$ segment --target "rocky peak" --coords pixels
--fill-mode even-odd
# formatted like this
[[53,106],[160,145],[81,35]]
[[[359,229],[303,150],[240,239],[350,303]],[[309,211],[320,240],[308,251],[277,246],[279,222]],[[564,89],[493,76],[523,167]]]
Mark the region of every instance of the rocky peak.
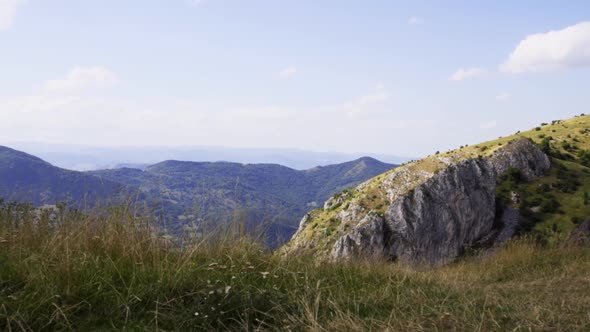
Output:
[[441,265],[461,254],[465,248],[481,239],[502,232],[494,228],[495,216],[496,185],[499,176],[512,168],[518,169],[527,180],[542,175],[550,166],[549,158],[529,139],[519,138],[487,151],[487,155],[469,155],[462,151],[429,158],[409,164],[379,176],[358,186],[353,190],[334,196],[326,202],[323,210],[313,211],[304,217],[295,236],[282,250],[283,255],[311,251],[318,257],[335,260],[357,257],[369,257],[399,260],[412,264]]

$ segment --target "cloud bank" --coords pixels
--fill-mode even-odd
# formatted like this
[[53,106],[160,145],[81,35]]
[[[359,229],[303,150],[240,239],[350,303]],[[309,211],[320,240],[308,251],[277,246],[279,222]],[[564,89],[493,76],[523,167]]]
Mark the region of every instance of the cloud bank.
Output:
[[543,33],[532,34],[524,38],[513,51],[505,62],[500,65],[500,70],[504,72],[518,74],[516,73],[547,71],[559,69],[590,66],[590,22],[584,22],[564,28],[565,29]]

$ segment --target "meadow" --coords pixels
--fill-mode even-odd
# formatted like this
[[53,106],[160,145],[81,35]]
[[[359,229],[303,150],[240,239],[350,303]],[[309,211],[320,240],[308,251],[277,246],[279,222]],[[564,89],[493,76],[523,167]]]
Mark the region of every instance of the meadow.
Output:
[[189,236],[179,239],[163,236],[149,220],[127,207],[114,208],[102,213],[82,214],[63,206],[57,211],[40,212],[23,204],[1,203],[0,212],[0,331],[92,331],[147,331],[200,331],[223,330],[260,331],[520,331],[540,330],[559,331],[588,331],[590,325],[590,249],[568,245],[542,245],[528,237],[517,238],[492,254],[476,253],[441,268],[418,268],[378,261],[358,261],[342,263],[317,263],[310,257],[279,257],[263,247],[261,239],[251,237],[241,226],[232,226],[198,239]]

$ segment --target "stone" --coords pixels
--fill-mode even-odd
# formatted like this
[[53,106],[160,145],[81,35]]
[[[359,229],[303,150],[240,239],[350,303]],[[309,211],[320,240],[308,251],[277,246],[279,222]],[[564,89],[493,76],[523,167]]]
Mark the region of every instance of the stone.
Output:
[[[387,200],[383,213],[364,212],[359,202],[354,200],[335,217],[349,228],[341,228],[332,242],[320,238],[313,240],[298,238],[310,219],[304,218],[298,232],[282,250],[283,254],[299,252],[305,247],[315,252],[314,256],[331,260],[344,260],[354,258],[381,258],[400,261],[413,265],[425,265],[436,266],[448,263],[463,253],[465,249],[485,238],[492,238],[492,243],[505,241],[511,237],[518,222],[518,210],[511,211],[502,221],[500,228],[496,227],[496,187],[499,176],[512,168],[519,169],[525,179],[530,180],[542,175],[550,166],[550,159],[529,139],[519,138],[500,148],[490,156],[483,158],[469,158],[454,162],[442,160],[443,168],[431,173],[423,170],[414,172],[404,169],[395,172],[380,185],[386,186]],[[365,182],[355,190],[367,189],[369,184]],[[332,202],[326,206],[334,206]]]

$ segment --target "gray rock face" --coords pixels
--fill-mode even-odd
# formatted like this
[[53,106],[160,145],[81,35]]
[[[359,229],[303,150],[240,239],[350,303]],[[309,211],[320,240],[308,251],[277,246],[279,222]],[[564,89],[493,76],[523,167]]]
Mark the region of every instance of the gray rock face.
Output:
[[[357,212],[364,210],[352,202],[335,217],[343,224],[354,225],[339,235],[329,253],[329,258],[335,260],[346,259],[354,257],[380,257],[412,264],[439,265],[449,262],[463,252],[464,248],[486,237],[496,238],[498,233],[511,236],[510,230],[515,226],[510,224],[505,233],[500,229],[493,229],[496,218],[496,188],[498,177],[511,168],[519,169],[523,176],[529,180],[542,175],[550,166],[549,158],[528,139],[518,139],[502,147],[489,157],[465,159],[451,164],[432,174],[407,174],[400,172],[394,176],[420,177],[424,181],[401,194],[390,194],[397,188],[384,188],[391,198],[383,213],[369,212],[363,215]],[[362,215],[361,219],[350,220],[352,216]],[[309,217],[302,222],[309,223]],[[313,245],[307,240],[307,247]],[[511,215],[512,219],[519,217]]]
[[378,258],[383,257],[385,248],[386,249],[389,230],[383,217],[373,214],[368,214],[350,234],[340,237],[332,249],[331,256],[335,258],[342,257],[357,257]]

